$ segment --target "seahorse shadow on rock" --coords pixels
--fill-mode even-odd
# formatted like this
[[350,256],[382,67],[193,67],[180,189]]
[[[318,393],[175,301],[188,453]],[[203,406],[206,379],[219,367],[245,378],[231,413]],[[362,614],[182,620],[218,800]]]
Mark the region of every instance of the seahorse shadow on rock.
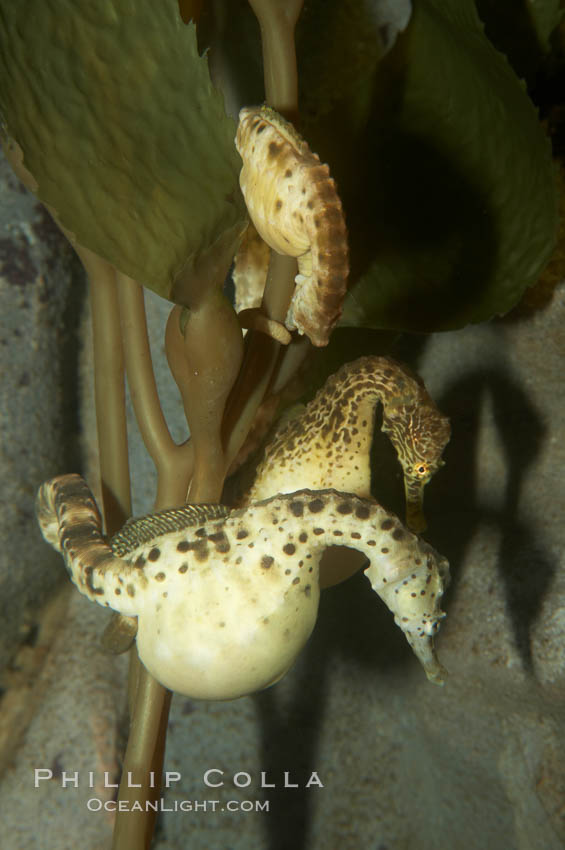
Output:
[[[504,368],[474,371],[448,388],[438,402],[439,408],[451,418],[453,436],[445,454],[447,464],[426,492],[426,514],[430,525],[424,537],[451,560],[452,581],[443,608],[449,613],[449,603],[457,595],[462,563],[474,536],[485,523],[495,526],[501,535],[497,564],[516,647],[525,670],[533,674],[530,636],[556,568],[520,506],[523,483],[538,455],[546,432],[541,416],[515,379]],[[311,773],[316,769],[328,684],[336,654],[346,657],[355,666],[366,670],[377,679],[385,674],[402,676],[407,665],[415,663],[411,651],[380,600],[375,595],[361,572],[345,582],[322,593],[317,627],[295,668],[292,697],[279,701],[275,687],[255,696],[262,741],[261,765],[281,782],[284,771],[292,771],[291,780],[301,786],[294,790],[280,789],[266,793],[272,804],[265,826],[268,833],[269,850],[307,850],[314,790],[303,787]],[[491,398],[495,428],[506,460],[506,485],[499,507],[481,503],[477,478],[481,409],[484,398]],[[389,491],[394,502],[398,499],[398,486]],[[385,475],[391,470],[389,459],[384,458]],[[457,511],[446,511],[446,506],[457,504]]]

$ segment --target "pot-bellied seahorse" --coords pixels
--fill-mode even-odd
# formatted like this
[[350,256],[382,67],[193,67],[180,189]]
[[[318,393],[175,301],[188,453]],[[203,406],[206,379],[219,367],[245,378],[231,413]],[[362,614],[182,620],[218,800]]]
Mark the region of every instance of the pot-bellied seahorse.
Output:
[[162,685],[193,698],[231,699],[265,688],[282,677],[292,664],[314,628],[318,609],[320,557],[325,549],[337,542],[362,551],[370,563],[366,573],[373,589],[388,606],[432,682],[442,683],[444,672],[435,655],[433,639],[443,615],[439,606],[448,572],[448,562],[375,502],[332,490],[302,490],[232,510],[221,506],[187,505],[131,521],[107,543],[103,537],[101,517],[88,486],[80,476],[73,474],[52,479],[39,489],[36,512],[45,538],[62,554],[73,582],[87,598],[138,620],[137,643],[140,659]]

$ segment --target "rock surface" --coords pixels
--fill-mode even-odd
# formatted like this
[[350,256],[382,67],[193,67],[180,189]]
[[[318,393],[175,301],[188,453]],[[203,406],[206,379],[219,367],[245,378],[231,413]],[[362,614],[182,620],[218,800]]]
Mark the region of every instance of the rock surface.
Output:
[[85,292],[81,270],[72,250],[42,206],[21,185],[4,159],[0,156],[0,502],[0,537],[2,544],[0,555],[0,669],[4,668],[22,639],[34,626],[33,610],[62,579],[57,558],[47,551],[35,527],[33,506],[37,486],[46,478],[65,468],[78,468],[77,442],[78,418],[76,370],[78,341],[75,335],[80,301]]

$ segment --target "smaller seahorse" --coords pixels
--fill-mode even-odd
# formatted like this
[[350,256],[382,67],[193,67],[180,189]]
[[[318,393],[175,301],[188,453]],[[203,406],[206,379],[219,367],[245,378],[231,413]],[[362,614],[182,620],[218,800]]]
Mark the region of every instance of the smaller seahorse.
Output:
[[366,497],[370,496],[370,454],[377,402],[381,402],[383,409],[382,429],[390,438],[402,467],[404,477],[407,525],[414,531],[421,532],[426,526],[423,511],[423,493],[426,484],[443,463],[441,455],[450,437],[449,419],[442,415],[426,390],[422,380],[406,366],[386,357],[368,356],[344,365],[335,375],[331,376],[300,416],[291,420],[277,432],[267,447],[246,502],[251,502],[306,486],[312,489],[333,488]]
[[252,223],[263,240],[278,253],[298,258],[299,273],[296,277],[296,287],[285,323],[288,329],[297,329],[318,346],[326,345],[331,331],[340,316],[349,272],[347,235],[341,203],[327,165],[322,164],[291,124],[270,108],[264,106],[241,109],[236,138],[236,147],[243,160],[240,183]]
[[102,536],[100,515],[88,486],[80,476],[72,474],[52,479],[38,490],[37,513],[43,535],[62,555],[73,582],[87,598],[126,615],[138,617],[137,645],[140,658],[152,675],[165,686],[195,699],[232,699],[268,687],[285,674],[305,644],[316,622],[319,597],[319,564],[324,549],[338,543],[360,550],[370,562],[366,573],[373,589],[388,606],[432,682],[442,683],[444,672],[435,655],[433,638],[443,617],[439,604],[448,575],[448,562],[377,503],[333,490],[310,491],[306,489],[234,510],[219,506],[187,505],[131,521],[107,543]]

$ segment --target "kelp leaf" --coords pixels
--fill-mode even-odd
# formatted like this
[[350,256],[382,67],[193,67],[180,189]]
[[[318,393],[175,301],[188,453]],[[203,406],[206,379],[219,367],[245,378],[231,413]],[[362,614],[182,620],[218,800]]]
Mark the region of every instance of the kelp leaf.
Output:
[[327,112],[341,100],[354,98],[360,78],[374,77],[379,61],[394,45],[399,35],[407,27],[412,11],[412,3],[408,0],[390,0],[384,3],[379,0],[342,0],[338,3],[329,3],[325,0],[310,0],[305,6],[297,24],[296,38],[300,93],[300,106],[302,117],[307,124]]
[[355,92],[326,118],[303,129],[313,148],[331,165],[345,208],[350,236],[351,276],[342,325],[420,331],[451,329],[507,312],[536,279],[552,253],[557,223],[555,181],[549,146],[529,98],[505,58],[488,42],[471,0],[422,0],[415,5],[411,22],[390,55],[380,65],[375,76],[357,80]]
[[225,115],[222,97],[211,85],[207,59],[198,55],[194,24],[184,25],[176,0],[99,0],[95,3],[77,3],[70,0],[35,0],[23,4],[3,0],[0,9],[0,102],[6,131],[24,150],[24,163],[39,184],[38,197],[55,210],[61,223],[75,235],[78,242],[113,263],[118,269],[148,286],[164,297],[184,301],[183,286],[174,283],[185,278],[192,264],[203,266],[219,244],[228,256],[234,250],[246,216],[238,184],[241,162],[234,147],[235,123]]

